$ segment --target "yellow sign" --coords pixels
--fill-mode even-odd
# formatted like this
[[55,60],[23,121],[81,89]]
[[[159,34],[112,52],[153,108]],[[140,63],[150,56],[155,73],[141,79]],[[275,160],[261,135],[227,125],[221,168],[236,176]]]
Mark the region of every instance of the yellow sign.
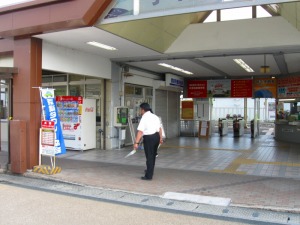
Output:
[[184,119],[190,119],[190,120],[194,119],[194,102],[192,101],[182,101],[181,103],[182,109],[181,118]]

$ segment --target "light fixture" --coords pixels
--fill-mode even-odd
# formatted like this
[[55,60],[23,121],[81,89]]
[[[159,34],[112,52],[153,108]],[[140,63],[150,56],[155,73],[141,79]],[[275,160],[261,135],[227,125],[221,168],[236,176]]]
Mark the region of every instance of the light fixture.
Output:
[[107,50],[113,51],[117,50],[117,48],[106,45],[95,41],[92,41],[85,43],[96,47],[97,47]]
[[250,66],[241,59],[233,59],[237,64],[245,70],[250,73],[255,72]]
[[260,67],[260,72],[263,73],[269,73],[270,71],[270,67],[266,65],[266,56],[264,53],[264,65]]
[[283,102],[288,101],[295,101],[297,99],[279,99],[279,101]]
[[193,73],[189,71],[182,69],[178,67],[173,66],[165,63],[159,63],[158,65],[168,68],[181,72],[189,75],[193,75]]

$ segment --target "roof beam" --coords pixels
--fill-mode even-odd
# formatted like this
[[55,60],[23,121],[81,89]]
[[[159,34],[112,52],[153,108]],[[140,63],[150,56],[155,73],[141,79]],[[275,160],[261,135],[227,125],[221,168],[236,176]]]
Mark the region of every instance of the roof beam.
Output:
[[277,54],[273,54],[273,56],[281,73],[282,75],[286,75],[289,74],[288,67],[283,53],[279,53]]
[[215,67],[210,65],[210,64],[207,63],[202,61],[199,59],[190,59],[190,61],[205,68],[214,72],[218,74],[222,77],[230,78],[231,76],[223,71],[222,71]]

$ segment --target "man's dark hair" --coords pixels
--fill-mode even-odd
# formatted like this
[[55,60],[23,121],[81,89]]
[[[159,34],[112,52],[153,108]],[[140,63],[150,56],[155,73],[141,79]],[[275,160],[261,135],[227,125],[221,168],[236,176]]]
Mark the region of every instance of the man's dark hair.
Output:
[[140,108],[144,110],[146,112],[151,111],[149,112],[153,113],[151,108],[149,104],[147,103],[142,103],[140,106]]

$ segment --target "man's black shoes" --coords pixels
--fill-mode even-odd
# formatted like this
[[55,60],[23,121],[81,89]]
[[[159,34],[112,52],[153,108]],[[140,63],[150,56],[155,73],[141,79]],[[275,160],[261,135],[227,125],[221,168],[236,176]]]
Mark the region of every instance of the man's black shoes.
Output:
[[149,181],[153,179],[151,178],[149,178],[145,176],[141,177],[142,180],[148,180]]

